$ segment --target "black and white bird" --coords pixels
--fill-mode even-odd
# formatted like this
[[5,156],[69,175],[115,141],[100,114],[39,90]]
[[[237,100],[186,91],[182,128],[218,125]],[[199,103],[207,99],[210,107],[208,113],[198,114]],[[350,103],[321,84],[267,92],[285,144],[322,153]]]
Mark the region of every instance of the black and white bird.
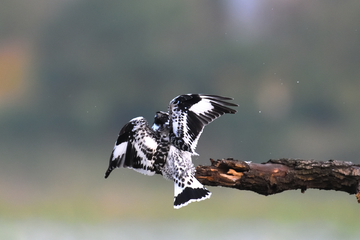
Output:
[[178,96],[169,102],[168,112],[158,111],[155,116],[154,123],[151,128],[143,117],[138,117],[131,120],[121,129],[110,158],[109,166],[105,174],[105,179],[109,176],[113,169],[122,167],[129,168],[146,175],[160,174],[165,178],[174,181],[175,186],[174,197],[174,208],[178,209],[192,202],[204,200],[210,197],[211,193],[195,178],[195,169],[191,159],[191,155],[198,155],[195,151],[199,138],[205,126],[217,118],[226,113],[234,114],[237,111],[229,107],[234,107],[238,105],[227,101],[233,98],[212,95],[194,94],[187,94]]

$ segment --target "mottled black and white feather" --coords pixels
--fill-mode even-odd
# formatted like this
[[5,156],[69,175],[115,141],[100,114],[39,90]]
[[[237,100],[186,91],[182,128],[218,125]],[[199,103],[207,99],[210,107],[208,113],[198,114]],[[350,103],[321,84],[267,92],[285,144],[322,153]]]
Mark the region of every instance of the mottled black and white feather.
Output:
[[236,110],[230,108],[238,105],[228,102],[231,98],[213,95],[191,94],[186,95],[181,95],[175,98],[171,101],[169,106],[170,124],[171,129],[170,134],[170,140],[173,145],[182,150],[191,152],[193,154],[197,155],[195,152],[196,147],[201,134],[205,126],[213,121],[217,118],[226,113],[235,114]]
[[192,202],[204,200],[211,197],[211,192],[204,187],[195,177],[195,169],[191,159],[191,153],[186,151],[181,150],[177,148],[172,145],[170,145],[168,157],[166,162],[162,171],[162,175],[167,179],[174,181],[174,208],[177,209],[187,205]]
[[124,167],[133,169],[138,172],[148,175],[160,174],[165,178],[174,181],[174,208],[178,209],[194,201],[200,201],[209,198],[211,194],[195,177],[195,169],[191,157],[195,152],[196,147],[201,134],[205,126],[217,118],[226,113],[233,113],[237,112],[229,107],[238,105],[228,102],[231,98],[212,95],[192,94],[178,96],[170,102],[168,112],[158,111],[155,116],[154,123],[151,128],[143,117],[138,117],[131,120],[121,129],[110,158],[109,166],[105,174],[106,179],[114,168]]
[[121,168],[119,167],[129,168],[146,175],[153,175],[157,172],[156,166],[164,164],[167,153],[168,143],[166,143],[165,150],[160,138],[157,137],[155,132],[150,128],[146,120],[142,117],[138,117],[131,120],[122,128],[120,132],[111,155],[108,170],[106,171],[105,178],[107,178],[114,168]]

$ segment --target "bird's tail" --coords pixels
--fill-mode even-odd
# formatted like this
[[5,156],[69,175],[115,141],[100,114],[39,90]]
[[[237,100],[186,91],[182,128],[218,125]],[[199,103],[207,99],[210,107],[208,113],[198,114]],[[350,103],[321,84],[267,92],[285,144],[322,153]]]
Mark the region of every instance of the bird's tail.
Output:
[[175,183],[174,206],[175,209],[178,209],[189,204],[189,203],[197,201],[201,201],[210,198],[211,194],[211,192],[204,187],[194,176],[191,176],[191,177],[187,182],[183,183],[181,182]]

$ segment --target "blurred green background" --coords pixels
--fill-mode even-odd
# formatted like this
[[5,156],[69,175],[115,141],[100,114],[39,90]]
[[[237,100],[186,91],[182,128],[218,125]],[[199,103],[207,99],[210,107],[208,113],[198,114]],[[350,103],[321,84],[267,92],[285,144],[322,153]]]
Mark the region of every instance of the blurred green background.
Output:
[[345,193],[309,190],[304,194],[294,191],[266,197],[249,192],[209,187],[213,194],[210,200],[192,204],[180,210],[173,210],[173,184],[159,176],[147,177],[127,169],[115,170],[108,180],[103,178],[114,142],[121,127],[133,117],[144,116],[151,123],[155,111],[167,109],[168,102],[177,95],[188,93],[207,93],[232,97],[239,105],[237,114],[220,118],[205,129],[197,149],[200,156],[193,159],[195,164],[209,165],[209,159],[230,157],[247,161],[264,162],[271,158],[285,157],[322,160],[335,159],[360,163],[360,93],[360,1],[240,0],[206,1],[84,0],[67,1],[54,0],[2,0],[0,7],[0,239],[227,239],[240,237],[250,239],[360,239],[360,207],[354,196]]

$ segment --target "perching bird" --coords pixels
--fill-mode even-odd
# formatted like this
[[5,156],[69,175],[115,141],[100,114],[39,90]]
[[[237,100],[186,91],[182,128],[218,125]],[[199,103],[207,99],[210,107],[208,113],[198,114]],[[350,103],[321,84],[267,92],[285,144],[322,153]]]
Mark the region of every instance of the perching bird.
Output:
[[209,198],[211,194],[195,177],[195,169],[191,159],[191,155],[196,155],[195,150],[201,134],[205,126],[217,118],[226,113],[234,114],[236,111],[228,106],[237,106],[236,104],[228,102],[231,98],[213,95],[193,94],[186,94],[177,97],[170,101],[168,112],[162,112],[160,111],[156,113],[153,126],[151,128],[143,117],[138,117],[131,120],[121,129],[110,158],[109,166],[105,174],[106,179],[114,168],[125,167],[147,175],[161,174],[165,178],[174,181],[175,186],[174,197],[174,208],[178,209],[186,205],[191,202],[203,200]]

